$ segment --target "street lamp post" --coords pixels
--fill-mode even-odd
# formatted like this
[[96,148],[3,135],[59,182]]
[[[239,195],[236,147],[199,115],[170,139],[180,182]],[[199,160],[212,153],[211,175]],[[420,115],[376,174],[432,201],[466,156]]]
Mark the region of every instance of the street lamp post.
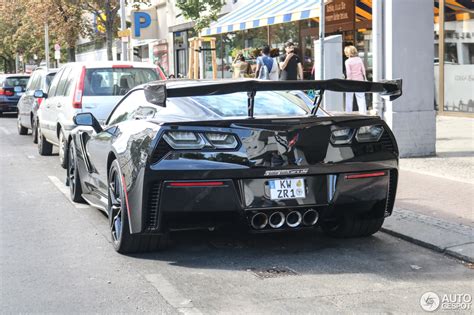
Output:
[[324,0],[320,0],[320,16],[319,27],[320,55],[320,80],[324,80],[324,48],[325,28],[325,5]]
[[[126,19],[125,0],[120,0],[120,5],[121,25],[121,30],[124,31],[126,30]],[[124,61],[128,61],[128,49],[127,44],[121,37],[121,42],[122,58],[120,58]]]
[[48,28],[48,24],[46,23],[44,24],[45,40],[45,55],[46,69],[50,68],[49,67],[49,41]]

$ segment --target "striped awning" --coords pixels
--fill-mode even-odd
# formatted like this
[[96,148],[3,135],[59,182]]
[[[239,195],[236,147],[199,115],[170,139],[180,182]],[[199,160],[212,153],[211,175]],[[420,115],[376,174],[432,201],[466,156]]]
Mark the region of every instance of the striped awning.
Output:
[[320,0],[256,0],[224,16],[208,28],[204,29],[200,34],[206,36],[242,30],[282,23],[317,17],[319,16],[319,6]]

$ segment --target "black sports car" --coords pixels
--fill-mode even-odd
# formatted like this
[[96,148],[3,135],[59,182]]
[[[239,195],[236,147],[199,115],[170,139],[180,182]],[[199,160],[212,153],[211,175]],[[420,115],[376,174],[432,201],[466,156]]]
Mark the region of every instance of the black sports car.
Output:
[[[189,81],[185,80],[153,82],[133,89],[117,105],[103,126],[89,113],[79,113],[74,118],[78,127],[73,131],[68,171],[68,180],[72,199],[77,202],[84,200],[108,214],[114,247],[120,253],[151,250],[161,247],[164,236],[168,231],[193,228],[214,228],[226,223],[246,225],[251,232],[267,232],[321,228],[328,234],[339,237],[368,236],[378,231],[392,211],[397,186],[398,150],[393,134],[385,122],[378,117],[351,115],[331,116],[319,108],[325,90],[379,93],[392,99],[401,96],[401,81],[361,82],[334,79],[325,81]],[[313,104],[300,90],[318,89],[319,95]]]

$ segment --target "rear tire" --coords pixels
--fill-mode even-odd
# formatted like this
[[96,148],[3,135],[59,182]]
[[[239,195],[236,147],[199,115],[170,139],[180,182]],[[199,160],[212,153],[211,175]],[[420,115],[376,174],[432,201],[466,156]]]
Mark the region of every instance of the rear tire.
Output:
[[121,170],[118,161],[114,160],[109,170],[108,183],[108,211],[112,242],[115,250],[122,254],[127,254],[137,252],[147,252],[165,248],[166,246],[166,241],[163,235],[154,235],[130,234],[129,222],[127,205]]
[[79,173],[77,166],[77,161],[74,146],[70,144],[68,166],[67,170],[69,187],[70,191],[70,196],[72,201],[80,203],[86,203],[82,197],[82,188]]
[[17,122],[17,126],[18,134],[21,135],[27,135],[28,133],[28,128],[25,127],[21,125],[20,115],[18,113]]
[[52,144],[47,141],[43,135],[39,126],[38,127],[38,153],[43,156],[48,156],[52,154],[53,146]]
[[68,165],[68,151],[69,153],[68,146],[68,142],[64,135],[64,133],[61,129],[59,132],[59,156],[60,164],[62,168],[67,169]]
[[383,224],[385,218],[363,218],[355,216],[350,215],[346,215],[334,222],[326,222],[322,224],[322,229],[324,233],[332,237],[341,238],[364,237],[370,236],[379,231]]

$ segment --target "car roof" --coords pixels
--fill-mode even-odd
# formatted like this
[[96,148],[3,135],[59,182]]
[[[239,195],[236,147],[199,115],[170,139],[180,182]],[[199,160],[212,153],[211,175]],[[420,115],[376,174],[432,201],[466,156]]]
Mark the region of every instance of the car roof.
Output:
[[85,66],[87,70],[88,69],[108,68],[112,68],[114,66],[131,66],[134,68],[145,68],[156,69],[157,66],[153,64],[144,62],[136,62],[114,61],[90,61],[88,62],[71,62],[64,65],[65,66],[71,66],[78,67]]
[[14,74],[1,74],[0,76],[1,78],[18,77],[30,77],[30,74],[21,73],[18,73]]

